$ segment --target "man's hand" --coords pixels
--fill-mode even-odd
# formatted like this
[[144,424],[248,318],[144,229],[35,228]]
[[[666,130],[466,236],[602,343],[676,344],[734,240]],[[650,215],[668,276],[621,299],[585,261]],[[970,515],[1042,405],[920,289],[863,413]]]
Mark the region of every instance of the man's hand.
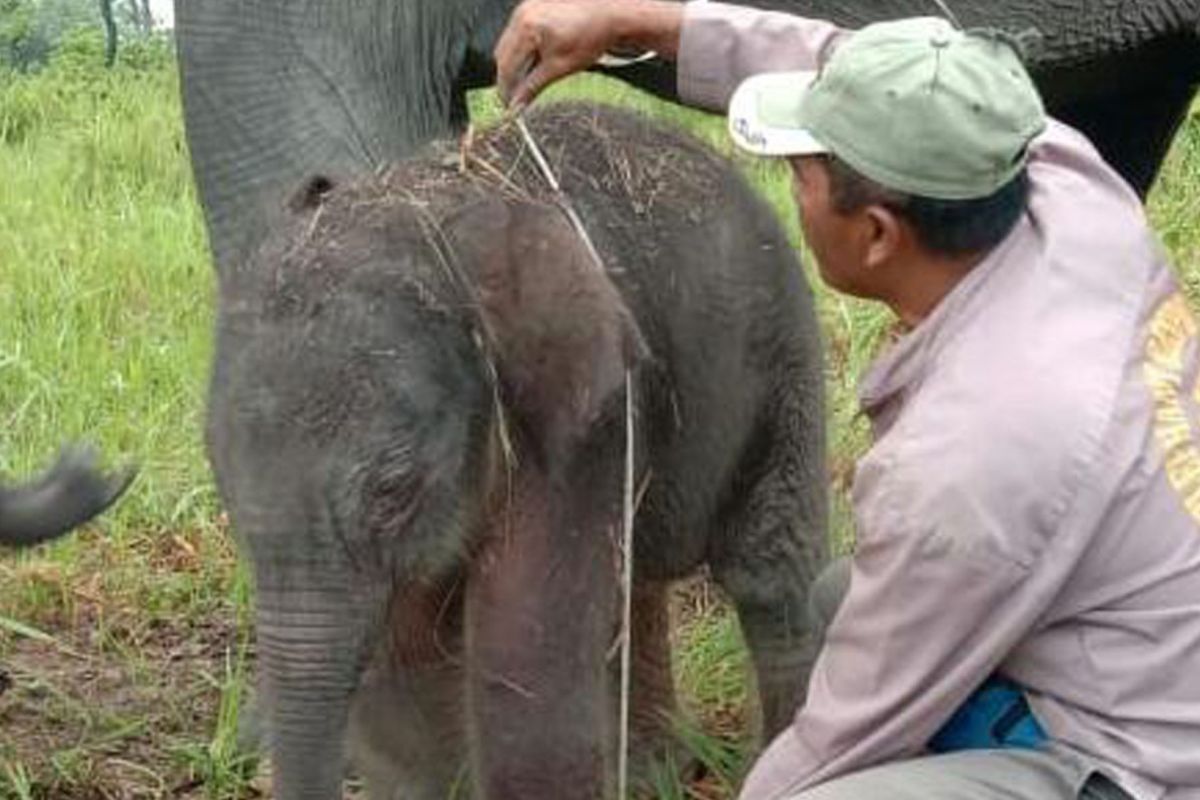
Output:
[[660,0],[525,0],[515,10],[494,51],[500,96],[509,107],[520,108],[528,104],[550,83],[591,66],[606,52],[619,46],[657,51],[662,57],[673,58],[677,50],[683,13],[682,4]]

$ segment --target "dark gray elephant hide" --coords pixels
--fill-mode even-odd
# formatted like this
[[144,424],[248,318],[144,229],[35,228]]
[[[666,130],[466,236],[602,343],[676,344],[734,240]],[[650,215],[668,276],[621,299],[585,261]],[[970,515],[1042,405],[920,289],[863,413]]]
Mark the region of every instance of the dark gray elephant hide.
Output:
[[[1030,31],[1037,35],[1028,41],[1027,64],[1051,114],[1085,133],[1112,166],[1144,197],[1149,190],[1200,85],[1200,0],[941,0],[955,18],[965,28],[993,28],[1018,36]],[[912,16],[946,16],[938,0],[738,0],[737,4],[826,19],[850,29],[877,21]],[[647,61],[628,67],[605,71],[665,98],[676,99],[674,66],[658,61]]]
[[370,174],[374,169],[408,155],[424,143],[462,129],[467,120],[464,90],[485,81],[487,53],[515,0],[404,0],[348,3],[323,0],[188,0],[176,4],[176,28],[187,136],[199,191],[219,271],[247,256],[266,232],[270,210],[280,207],[283,195],[315,173],[344,177]]
[[208,444],[221,494],[255,570],[260,664],[278,800],[331,800],[339,795],[344,737],[377,798],[442,799],[462,784],[484,799],[589,800],[613,796],[614,644],[618,631],[618,549],[623,487],[625,372],[631,369],[635,387],[637,484],[633,700],[638,762],[662,752],[673,704],[665,602],[668,583],[706,565],[735,604],[755,665],[766,733],[779,731],[795,712],[813,652],[805,611],[807,587],[825,560],[826,489],[821,359],[812,300],[792,252],[769,211],[731,167],[687,138],[617,110],[550,106],[529,119],[603,256],[606,273],[593,263],[511,128],[474,143],[463,163],[456,152],[401,163],[374,177],[341,185],[320,177],[304,184],[263,250],[222,277]]
[[[341,178],[365,175],[429,141],[461,130],[467,121],[465,91],[492,82],[491,50],[516,0],[397,0],[345,3],[328,0],[189,0],[176,4],[177,36],[188,141],[216,262],[221,273],[246,256],[266,234],[269,212],[305,177],[319,172]],[[945,0],[964,25],[1040,31],[1044,45],[1031,56],[1030,67],[1052,113],[1085,132],[1126,179],[1144,196],[1200,81],[1200,0]],[[822,17],[851,27],[886,18],[941,13],[934,0],[757,0],[751,4]],[[674,97],[674,67],[649,61],[616,73],[632,83],[668,97]]]
[[101,513],[120,497],[133,479],[135,471],[130,468],[111,474],[104,474],[95,467],[95,453],[87,448],[66,448],[53,467],[33,482],[14,486],[0,486],[0,545],[27,546],[59,537]]

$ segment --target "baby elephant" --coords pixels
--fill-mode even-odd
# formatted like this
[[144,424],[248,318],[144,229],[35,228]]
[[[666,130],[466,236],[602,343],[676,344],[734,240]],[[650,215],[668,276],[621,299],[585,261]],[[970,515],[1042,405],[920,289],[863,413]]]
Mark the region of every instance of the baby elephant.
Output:
[[135,471],[130,468],[114,474],[104,474],[95,467],[95,453],[87,448],[73,447],[65,449],[54,466],[35,481],[13,487],[0,486],[0,544],[14,547],[31,545],[59,537],[101,513],[120,497],[132,481]]
[[765,734],[784,727],[800,701],[813,650],[807,624],[805,592],[825,560],[826,495],[821,353],[810,291],[773,216],[729,165],[688,138],[624,111],[551,105],[527,119],[604,261],[597,265],[514,129],[505,127],[456,152],[413,160],[366,179],[315,178],[301,190],[258,255],[222,277],[207,443],[221,493],[254,570],[262,690],[279,800],[338,799],[345,755],[365,774],[373,799],[595,800],[614,796],[622,512],[626,445],[626,373],[632,375],[636,500],[632,644],[633,757],[642,766],[669,746],[667,719],[674,709],[666,609],[668,583],[706,566],[733,600],[754,662]]

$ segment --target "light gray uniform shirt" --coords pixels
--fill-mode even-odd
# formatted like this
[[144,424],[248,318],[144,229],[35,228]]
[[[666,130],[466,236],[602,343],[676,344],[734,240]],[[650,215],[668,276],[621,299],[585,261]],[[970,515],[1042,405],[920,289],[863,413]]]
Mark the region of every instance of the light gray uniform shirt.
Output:
[[[1032,707],[1056,748],[1092,763],[1141,800],[1200,798],[1200,432],[1197,326],[1148,225],[1140,202],[1082,135],[1054,121],[1030,147],[1030,205],[1014,231],[919,324],[872,366],[861,387],[861,401],[874,427],[874,444],[858,465],[853,492],[858,536],[850,587],[811,676],[807,701],[753,769],[740,796],[746,800],[769,800],[875,764],[921,754],[927,741],[982,681],[996,671],[1026,686]],[[680,95],[691,104],[723,111],[739,79],[767,70],[812,69],[845,32],[822,22],[710,3],[692,3],[686,12],[678,61]]]

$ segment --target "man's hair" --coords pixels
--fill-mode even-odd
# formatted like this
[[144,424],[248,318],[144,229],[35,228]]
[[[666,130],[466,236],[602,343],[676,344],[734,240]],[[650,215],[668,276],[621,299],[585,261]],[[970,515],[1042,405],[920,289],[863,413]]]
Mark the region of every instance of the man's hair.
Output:
[[870,205],[882,205],[906,221],[913,229],[920,244],[929,251],[943,256],[958,256],[987,251],[999,244],[1010,232],[1025,209],[1029,191],[1028,172],[1023,168],[1017,176],[992,194],[982,198],[966,200],[943,200],[907,194],[889,189],[863,176],[835,156],[829,155],[826,160],[830,182],[831,199],[835,211],[844,214],[852,213]]

